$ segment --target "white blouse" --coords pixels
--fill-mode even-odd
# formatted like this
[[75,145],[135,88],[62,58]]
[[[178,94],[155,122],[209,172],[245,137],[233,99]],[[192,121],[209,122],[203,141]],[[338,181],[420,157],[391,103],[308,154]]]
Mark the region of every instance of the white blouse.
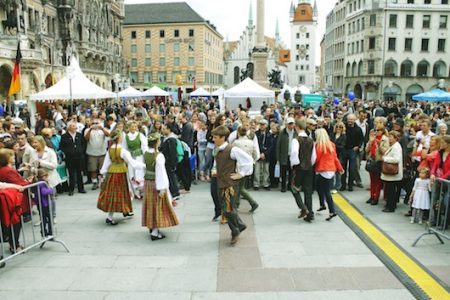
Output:
[[[156,189],[159,191],[164,190],[168,190],[169,188],[169,181],[165,166],[165,158],[163,154],[159,152],[156,158],[155,173],[155,179]],[[154,149],[151,149],[147,152],[152,153],[156,152],[155,151]]]
[[[120,147],[119,145],[119,148],[121,148],[120,155],[120,156],[127,164],[128,165],[135,169],[145,169],[145,164],[136,160],[133,159],[129,151]],[[108,172],[109,166],[110,166],[112,162],[108,151],[105,157],[103,165],[100,171],[100,174],[104,175]],[[117,145],[112,145],[111,148],[117,148]]]

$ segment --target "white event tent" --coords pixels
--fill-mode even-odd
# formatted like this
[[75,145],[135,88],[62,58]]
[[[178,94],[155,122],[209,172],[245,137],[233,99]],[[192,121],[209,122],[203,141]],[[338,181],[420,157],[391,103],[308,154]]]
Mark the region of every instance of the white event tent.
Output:
[[153,86],[153,87],[143,92],[142,95],[144,97],[153,97],[162,96],[166,97],[170,96],[170,93],[165,91],[157,86]]
[[209,92],[204,89],[200,87],[201,88],[199,88],[194,91],[190,93],[190,97],[209,97],[212,95]]
[[67,74],[59,81],[54,85],[47,89],[30,96],[30,100],[35,101],[58,100],[77,100],[98,99],[115,98],[117,97],[116,93],[105,90],[89,80],[83,73],[79,66],[78,60],[72,55],[70,66],[71,70],[71,75]]
[[275,99],[275,92],[271,90],[265,88],[260,85],[254,81],[250,78],[247,78],[239,84],[230,89],[226,91],[224,95],[227,108],[231,110],[237,109],[241,103],[243,107],[246,107],[246,99],[249,97],[252,105],[251,111],[258,111],[262,105],[263,101],[264,101],[268,104],[274,103]]
[[224,98],[225,90],[224,88],[220,88],[217,90],[210,94],[215,97],[218,97],[219,106],[221,114],[225,112],[225,100]]
[[128,88],[124,90],[119,92],[118,95],[119,98],[133,98],[142,97],[143,95],[143,93],[131,86],[128,87]]

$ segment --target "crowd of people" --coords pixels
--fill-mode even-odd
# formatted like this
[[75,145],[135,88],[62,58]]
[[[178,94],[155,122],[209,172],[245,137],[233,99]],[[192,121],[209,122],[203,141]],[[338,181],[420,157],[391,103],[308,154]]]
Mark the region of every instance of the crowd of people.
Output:
[[[143,199],[142,225],[149,229],[153,241],[166,237],[159,229],[179,224],[174,208],[183,194],[191,192],[192,180],[209,183],[214,204],[213,220],[228,224],[231,230],[231,244],[236,243],[240,234],[246,227],[237,213],[241,198],[247,200],[253,213],[260,206],[251,193],[260,189],[282,193],[291,192],[299,210],[298,218],[311,223],[314,219],[313,194],[316,190],[320,199],[317,211],[329,209],[328,222],[337,215],[332,196],[339,191],[353,192],[355,188],[364,189],[361,172],[368,172],[370,177],[368,205],[384,204],[383,212],[394,212],[399,202],[410,205],[411,222],[423,222],[429,218],[431,188],[439,185],[435,179],[448,179],[450,175],[450,115],[447,105],[442,104],[348,101],[337,104],[326,102],[316,109],[299,105],[286,106],[282,103],[263,104],[259,113],[255,115],[242,108],[221,111],[214,99],[208,100],[199,99],[176,103],[169,103],[145,100],[134,100],[121,104],[99,103],[95,105],[49,105],[46,115],[36,114],[32,123],[27,111],[21,113],[20,118],[4,116],[0,119],[0,182],[17,185],[16,189],[37,181],[45,181],[50,190],[41,190],[43,194],[51,196],[46,203],[60,193],[87,193],[85,185],[91,185],[92,190],[100,189],[97,207],[107,213],[106,224],[118,225],[113,213],[121,213],[125,217],[134,216],[132,198]],[[51,234],[48,226],[50,217],[48,211],[40,220],[45,223],[45,235]],[[24,201],[23,214],[26,222],[29,217],[30,209]],[[447,228],[450,220],[443,220],[440,225]]]

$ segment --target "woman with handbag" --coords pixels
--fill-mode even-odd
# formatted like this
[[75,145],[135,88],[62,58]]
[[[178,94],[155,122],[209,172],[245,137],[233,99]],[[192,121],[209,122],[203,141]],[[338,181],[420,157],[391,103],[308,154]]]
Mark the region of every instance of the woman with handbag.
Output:
[[389,148],[384,155],[382,165],[381,178],[385,183],[385,190],[387,197],[387,201],[386,208],[381,211],[385,212],[394,212],[400,197],[401,186],[401,182],[403,177],[403,152],[401,146],[399,142],[400,138],[400,133],[397,131],[390,131],[388,135],[389,139]]
[[366,165],[366,169],[369,173],[370,177],[370,198],[365,202],[372,205],[377,205],[379,200],[380,195],[383,185],[381,178],[381,166],[384,154],[389,147],[389,141],[388,134],[385,128],[385,118],[381,117],[376,117],[374,121],[375,129],[370,132],[369,136],[369,140],[365,148],[367,160]]

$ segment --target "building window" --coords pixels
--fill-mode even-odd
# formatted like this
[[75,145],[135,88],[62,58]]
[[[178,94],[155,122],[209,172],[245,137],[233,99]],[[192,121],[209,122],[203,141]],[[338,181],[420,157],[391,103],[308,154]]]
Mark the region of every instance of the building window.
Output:
[[404,77],[408,77],[412,76],[413,64],[411,61],[407,60],[408,61],[404,61],[401,65],[401,70],[400,75]]
[[442,0],[441,3],[442,4],[448,4],[448,0]]
[[299,70],[299,66],[297,65],[295,65],[295,70],[298,71]]
[[396,28],[397,26],[397,15],[395,14],[391,14],[389,18],[389,27],[392,28]]
[[180,50],[180,44],[178,43],[174,43],[173,46],[173,51],[175,52],[179,52]]
[[428,70],[429,66],[428,62],[424,61],[420,61],[417,67],[417,76],[425,77],[428,76]]
[[306,10],[301,10],[301,14],[304,15],[306,14]]
[[442,15],[441,14],[440,19],[439,28],[442,29],[446,29],[447,27],[447,22],[448,16]]
[[426,51],[427,53],[429,46],[429,39],[422,39],[421,47],[421,51]]
[[423,28],[430,28],[431,15],[424,15],[423,18]]
[[165,36],[165,31],[164,30],[160,30],[160,34],[159,32],[160,38],[164,38]]
[[151,38],[151,31],[150,30],[146,30],[145,33],[145,38]]
[[299,76],[299,84],[303,84],[305,81],[305,77],[303,76]]
[[234,69],[234,84],[238,84],[240,81],[240,70],[238,66],[237,65]]
[[189,52],[193,52],[195,48],[193,43],[189,43],[189,44],[188,48]]
[[131,53],[137,53],[137,45],[131,45]]
[[424,4],[431,4],[431,0],[424,0]]
[[414,15],[406,15],[406,26],[404,27],[409,28],[413,28],[414,22]]
[[414,0],[407,0],[407,3],[410,4],[414,4]]
[[396,38],[389,38],[388,43],[388,50],[391,51],[395,51],[396,49]]
[[368,74],[371,75],[369,74],[374,74],[375,72],[375,61],[373,60],[368,60]]
[[177,29],[175,30],[174,31],[174,37],[179,37],[179,30]]
[[145,51],[146,53],[150,53],[151,51],[151,44],[145,44]]
[[145,66],[147,67],[151,66],[151,58],[145,58]]
[[131,58],[131,67],[137,67],[137,59],[133,58],[132,60]]
[[299,55],[296,55],[296,61],[299,61],[300,59]]
[[300,46],[299,44],[296,44],[296,49],[298,50]]
[[144,83],[151,83],[152,81],[152,73],[150,72],[144,72]]
[[136,31],[131,31],[131,39],[136,39]]
[[136,72],[130,72],[130,75],[131,83],[137,83],[138,81],[138,73]]
[[167,79],[166,81],[166,72],[158,72],[158,82],[161,83],[166,83]]
[[160,44],[159,51],[161,52],[165,52],[165,44]]
[[361,21],[361,30],[364,30],[365,28],[365,18],[362,18]]
[[412,45],[413,39],[411,38],[405,38],[405,51],[412,51]]
[[375,49],[376,42],[376,38],[374,37],[370,37],[369,40],[369,50],[371,50]]
[[306,38],[309,39],[310,37],[310,33],[306,33]]
[[376,14],[372,14],[371,16],[370,14],[370,25],[371,27],[375,27],[376,25]]
[[166,63],[165,58],[159,58],[159,65],[161,66],[165,66]]
[[174,66],[180,66],[180,58],[179,57],[175,57],[174,60]]
[[438,52],[445,52],[445,47],[446,39],[438,39]]
[[188,60],[188,65],[190,66],[194,66],[195,64],[195,58],[193,57],[189,57]]
[[296,39],[300,39],[300,33],[296,33]]
[[189,37],[194,37],[194,29],[189,29]]

